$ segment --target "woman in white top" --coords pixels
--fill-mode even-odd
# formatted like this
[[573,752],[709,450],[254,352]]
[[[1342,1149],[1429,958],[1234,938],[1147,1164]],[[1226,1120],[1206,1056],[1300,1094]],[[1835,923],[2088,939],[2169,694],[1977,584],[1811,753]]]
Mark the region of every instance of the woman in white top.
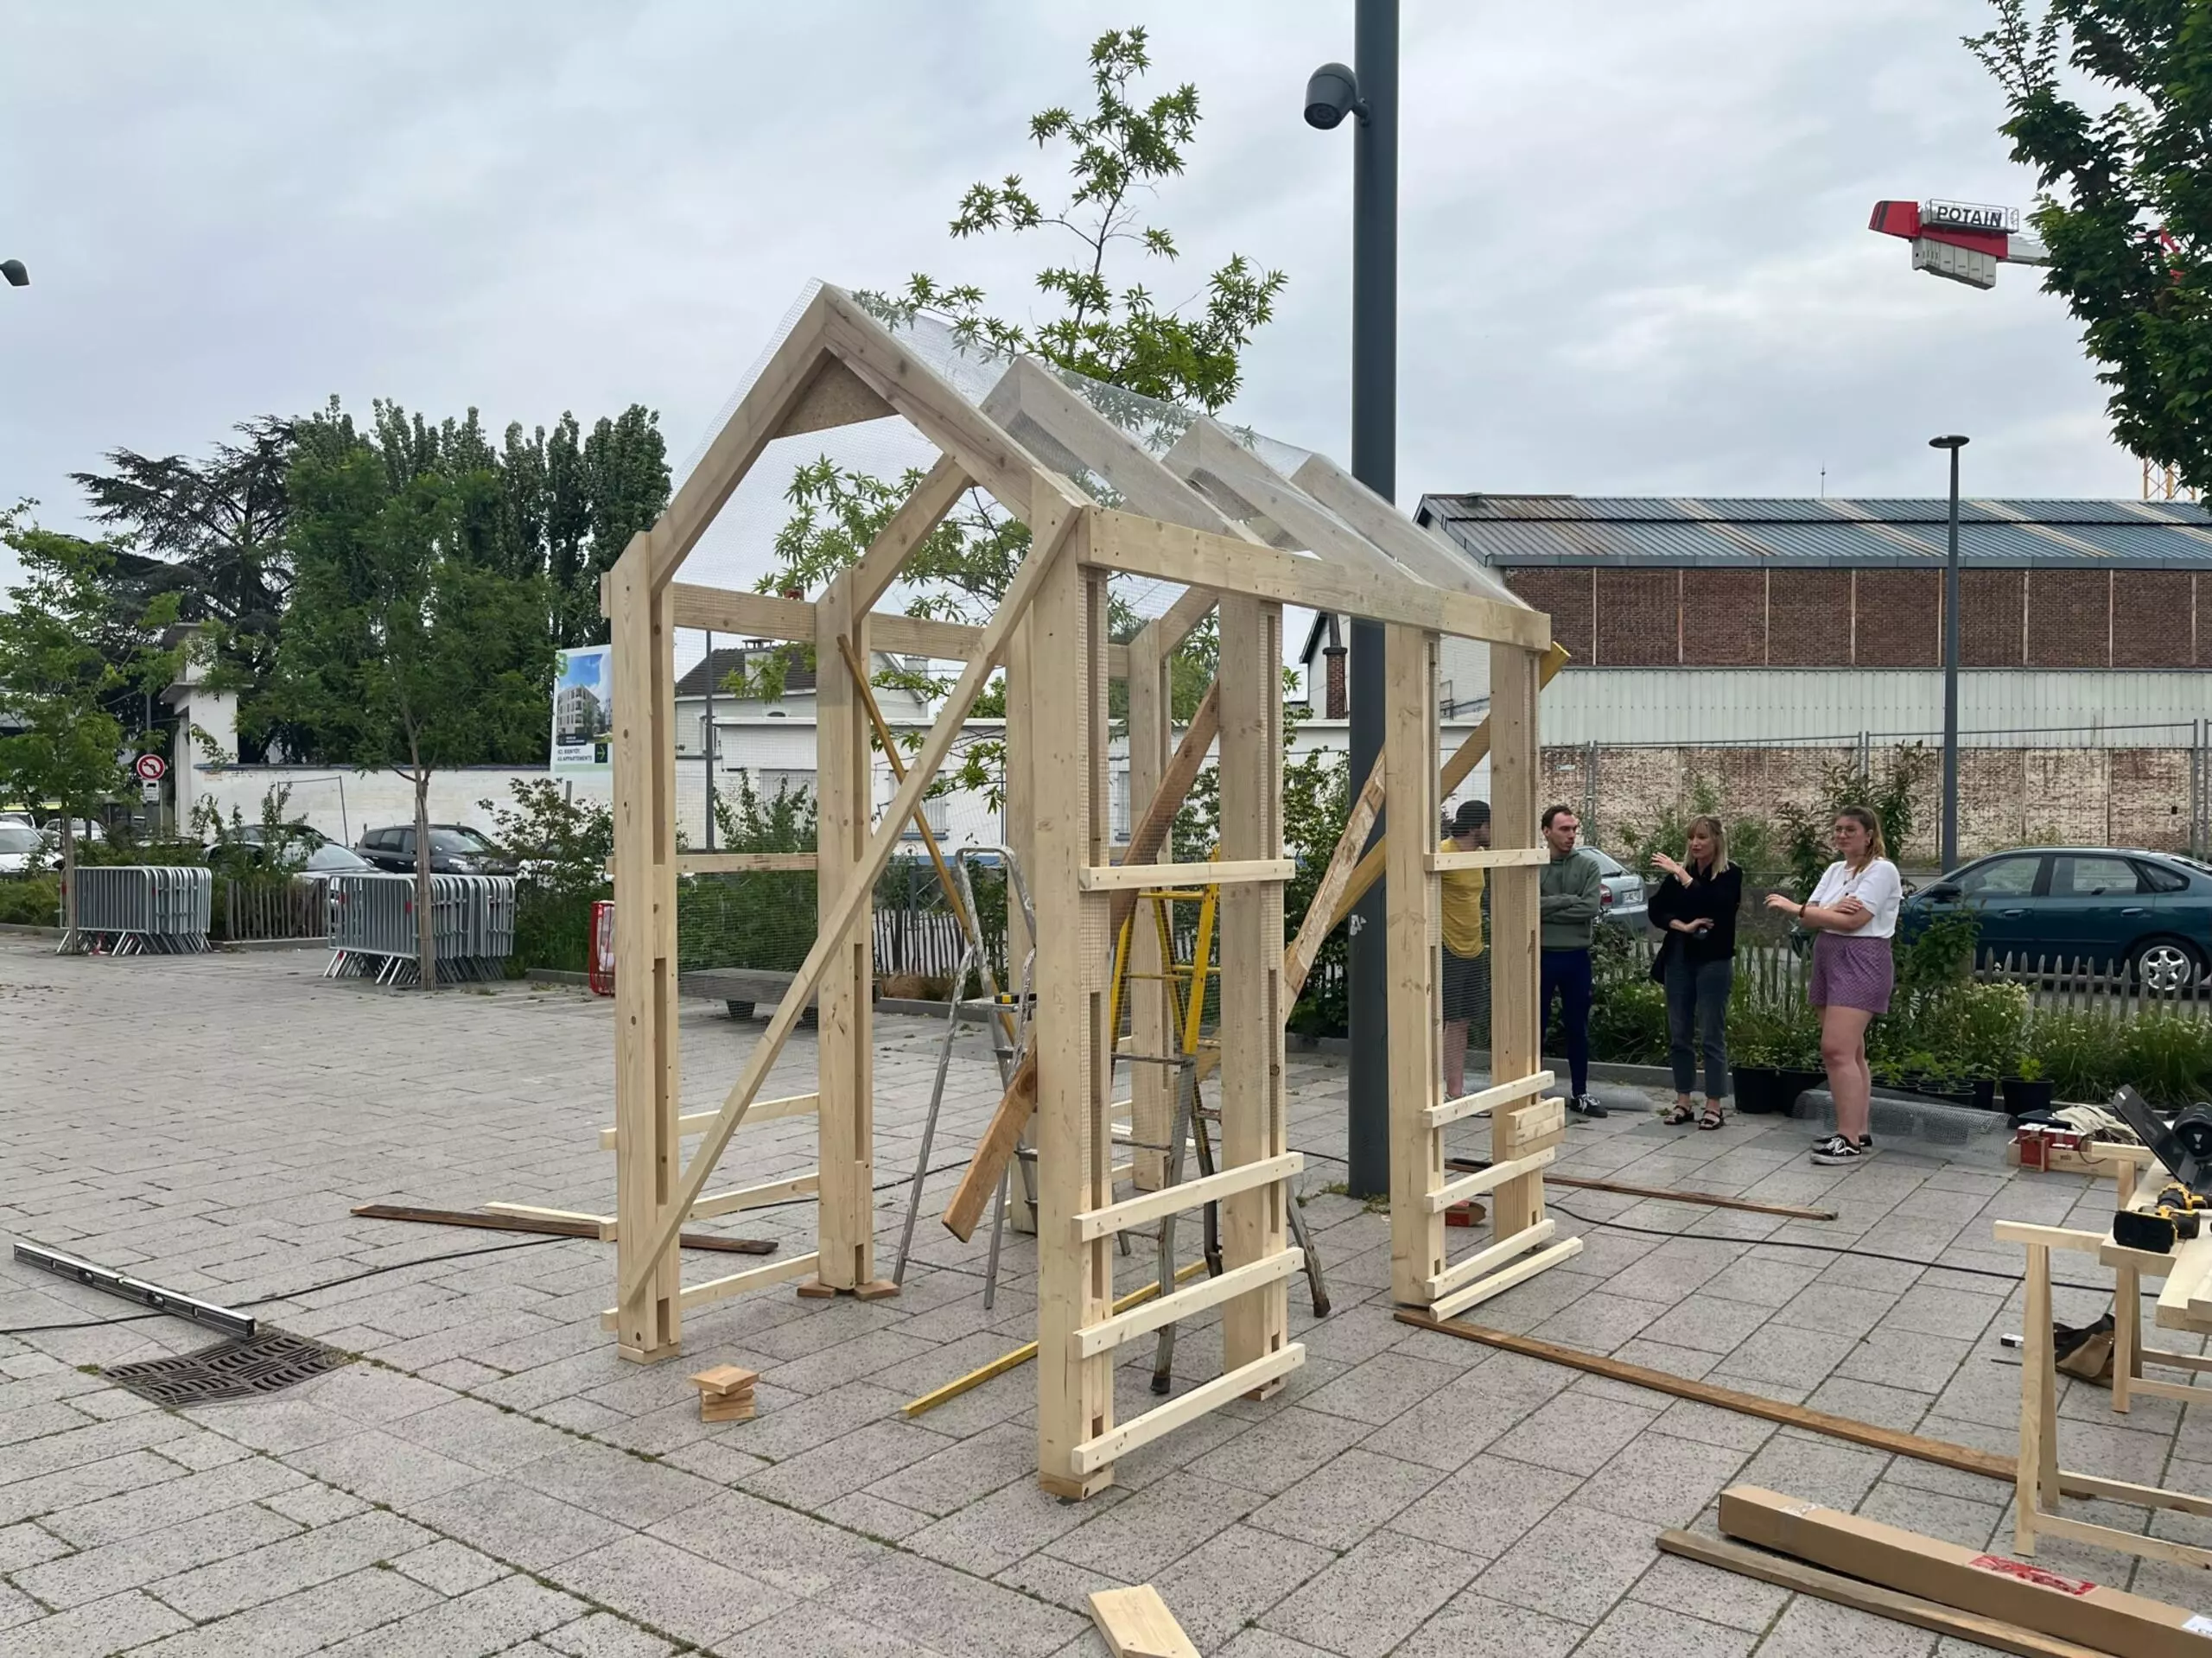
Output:
[[1894,976],[1891,945],[1903,892],[1899,872],[1888,858],[1878,819],[1871,810],[1855,805],[1840,811],[1832,828],[1840,858],[1825,873],[1808,900],[1801,905],[1779,893],[1769,896],[1769,906],[1791,914],[1816,936],[1808,1000],[1821,1010],[1821,1054],[1836,1111],[1837,1132],[1815,1145],[1812,1161],[1830,1166],[1858,1164],[1874,1153],[1870,1130],[1871,1080],[1864,1041],[1872,1018],[1889,1011]]

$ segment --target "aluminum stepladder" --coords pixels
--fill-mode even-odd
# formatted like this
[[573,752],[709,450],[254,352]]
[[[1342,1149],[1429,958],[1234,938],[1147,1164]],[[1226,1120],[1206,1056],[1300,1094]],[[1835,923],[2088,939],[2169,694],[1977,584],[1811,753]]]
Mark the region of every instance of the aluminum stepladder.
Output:
[[[1173,1067],[1174,1095],[1167,1145],[1157,1147],[1137,1140],[1133,1121],[1128,1141],[1134,1149],[1166,1154],[1166,1187],[1182,1184],[1185,1148],[1194,1152],[1201,1178],[1216,1172],[1208,1124],[1219,1117],[1203,1105],[1200,1083],[1219,1064],[1219,1046],[1203,1039],[1207,985],[1221,970],[1212,959],[1220,887],[1146,889],[1139,899],[1150,906],[1159,935],[1160,969],[1157,975],[1135,974],[1128,966],[1136,917],[1133,912],[1117,938],[1110,991],[1109,1029],[1119,1032],[1130,979],[1161,979],[1168,990],[1177,1051],[1163,1055],[1145,1055],[1116,1048],[1115,1058]],[[1327,1317],[1332,1307],[1322,1267],[1294,1195],[1285,1186],[1287,1223],[1302,1252],[1315,1317]],[[1174,1290],[1176,1214],[1171,1211],[1158,1222],[1158,1293],[1164,1298]],[[1196,902],[1199,907],[1190,964],[1179,962],[1174,949],[1173,905]],[[1171,1321],[1159,1331],[1152,1390],[1162,1395],[1170,1390],[1176,1325]],[[1222,1273],[1217,1203],[1203,1205],[1203,1255],[1211,1276]]]
[[[980,1018],[988,1029],[1002,1089],[1010,1082],[1027,1043],[1033,995],[1035,928],[1034,910],[1017,859],[1002,846],[957,848],[950,858],[958,903],[963,906],[966,947],[957,969],[931,1097],[917,1158],[892,1280],[903,1285],[955,1040],[963,1018]],[[1008,903],[1020,903],[1032,946],[1020,964],[1011,1004],[1001,995],[983,940],[970,871],[973,861],[986,858],[998,861],[1007,873]],[[1015,1156],[1002,1174],[995,1199],[983,1301],[987,1310],[994,1305],[1010,1180],[1014,1167],[1020,1168],[1027,1201],[1033,1206],[1037,1198],[1033,1153]],[[983,994],[976,999],[962,995],[972,970]]]

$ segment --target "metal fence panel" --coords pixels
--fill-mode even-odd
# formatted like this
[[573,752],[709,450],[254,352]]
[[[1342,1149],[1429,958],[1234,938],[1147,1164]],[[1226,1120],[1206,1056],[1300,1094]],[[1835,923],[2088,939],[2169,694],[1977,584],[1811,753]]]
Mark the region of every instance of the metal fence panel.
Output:
[[[330,877],[330,941],[334,954],[327,976],[368,976],[385,984],[419,981],[419,933],[416,907],[416,879],[411,874],[347,873]],[[438,978],[442,983],[504,978],[505,962],[513,951],[517,881],[513,878],[433,873],[429,878],[433,938]]]
[[209,950],[212,927],[213,872],[201,867],[80,866],[75,871],[76,922],[59,947],[62,952],[86,950],[121,956],[144,953],[193,953]]

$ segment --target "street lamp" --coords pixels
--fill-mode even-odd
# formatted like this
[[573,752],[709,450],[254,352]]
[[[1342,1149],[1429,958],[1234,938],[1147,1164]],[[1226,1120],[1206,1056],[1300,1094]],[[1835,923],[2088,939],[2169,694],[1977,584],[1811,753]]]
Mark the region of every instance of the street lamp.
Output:
[[9,285],[19,288],[28,286],[29,280],[27,269],[21,260],[11,258],[0,262],[0,277],[3,277]]
[[1949,451],[1949,481],[1943,637],[1944,695],[1942,819],[1939,855],[1942,872],[1948,874],[1957,864],[1960,622],[1960,451],[1970,440],[1963,435],[1948,435],[1929,439],[1929,447]]
[[[1354,67],[1325,63],[1309,78],[1303,115],[1308,124],[1326,131],[1354,116],[1354,180],[1351,472],[1386,500],[1395,498],[1395,334],[1399,17],[1397,0],[1357,0]],[[1348,1191],[1356,1197],[1376,1196],[1389,1191],[1389,1089],[1387,997],[1386,882],[1377,880],[1353,912],[1348,945]],[[1383,631],[1380,624],[1354,617],[1351,625],[1350,776],[1365,779],[1380,754],[1383,735]],[[1374,835],[1383,833],[1382,814],[1377,815]]]

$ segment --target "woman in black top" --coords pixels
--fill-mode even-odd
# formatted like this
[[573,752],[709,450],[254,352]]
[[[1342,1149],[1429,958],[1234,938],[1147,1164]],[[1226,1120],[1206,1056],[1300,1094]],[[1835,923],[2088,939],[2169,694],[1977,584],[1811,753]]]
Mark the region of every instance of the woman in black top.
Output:
[[[1741,899],[1741,871],[1728,863],[1725,829],[1716,817],[1700,816],[1688,831],[1688,866],[1660,853],[1651,860],[1667,876],[1648,901],[1649,918],[1667,934],[1653,968],[1653,976],[1665,987],[1675,1104],[1662,1121],[1679,1127],[1694,1120],[1699,1129],[1717,1129],[1722,1125],[1728,1086],[1724,1024],[1732,987],[1737,915]],[[1690,1096],[1700,1047],[1705,1066],[1705,1102],[1702,1113],[1694,1113]]]

